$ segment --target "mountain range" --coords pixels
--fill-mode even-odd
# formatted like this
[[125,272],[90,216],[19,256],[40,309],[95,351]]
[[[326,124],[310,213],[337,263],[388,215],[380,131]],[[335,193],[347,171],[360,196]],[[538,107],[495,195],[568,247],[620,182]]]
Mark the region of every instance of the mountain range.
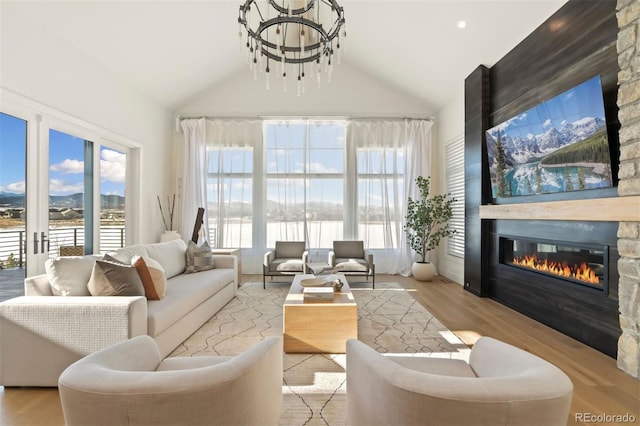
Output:
[[[589,137],[605,126],[605,121],[599,118],[586,117],[571,123],[564,123],[560,129],[552,126],[542,133],[537,135],[529,134],[525,140],[517,136],[513,138],[506,132],[501,132],[501,139],[506,157],[505,161],[506,165],[512,167],[519,164],[524,164],[541,158],[563,147],[583,140]],[[486,132],[488,156],[491,161],[495,161],[498,132],[495,127]]]
[[[55,208],[66,208],[83,209],[83,200],[84,194],[79,193],[62,196],[49,196],[49,206]],[[25,208],[25,195],[0,191],[0,207],[5,208]],[[125,206],[125,197],[117,195],[111,195],[101,194],[100,199],[102,209],[114,209],[123,210]]]

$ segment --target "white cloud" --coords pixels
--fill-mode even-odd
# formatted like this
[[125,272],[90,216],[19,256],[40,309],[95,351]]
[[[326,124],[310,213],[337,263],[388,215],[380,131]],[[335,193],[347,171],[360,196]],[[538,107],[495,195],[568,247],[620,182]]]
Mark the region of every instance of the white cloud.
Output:
[[68,183],[58,179],[50,179],[49,184],[49,190],[50,194],[55,195],[66,193],[76,193],[83,192],[84,187],[83,183]]
[[542,125],[544,129],[545,128],[551,126],[551,121],[552,120],[548,119],[547,120],[546,119]]
[[49,170],[66,174],[77,174],[84,173],[84,162],[79,160],[71,159],[66,159],[60,163],[51,165]]
[[321,163],[316,162],[312,162],[308,164],[309,168],[309,172],[314,173],[336,173],[338,172],[335,168],[327,167]]
[[240,189],[251,190],[252,186],[253,185],[249,182],[245,180],[239,182],[235,182],[232,186],[233,189]]
[[9,183],[6,188],[6,191],[9,192],[13,193],[24,194],[26,189],[26,186],[25,181],[18,181],[20,182]]
[[533,140],[534,136],[532,133],[528,133],[527,135],[527,139],[531,140],[532,138]]
[[117,183],[125,183],[126,171],[126,154],[104,148],[101,152],[100,169],[102,180]]

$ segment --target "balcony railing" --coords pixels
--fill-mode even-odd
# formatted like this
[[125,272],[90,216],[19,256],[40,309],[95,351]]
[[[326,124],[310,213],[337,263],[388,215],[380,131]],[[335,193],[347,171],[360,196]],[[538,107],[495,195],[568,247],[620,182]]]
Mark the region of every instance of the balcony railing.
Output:
[[[25,242],[27,237],[25,230],[0,230],[0,267],[14,267],[23,268],[26,264],[26,246]],[[80,227],[49,228],[49,256],[60,256],[60,247],[71,246],[75,247],[84,246],[84,229]],[[125,230],[124,226],[100,226],[100,242],[101,252],[113,251],[124,246],[125,242]]]

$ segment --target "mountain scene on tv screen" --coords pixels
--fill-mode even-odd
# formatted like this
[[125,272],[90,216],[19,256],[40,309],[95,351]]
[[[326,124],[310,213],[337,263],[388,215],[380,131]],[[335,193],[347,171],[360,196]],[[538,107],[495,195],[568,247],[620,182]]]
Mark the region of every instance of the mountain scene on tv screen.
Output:
[[490,172],[493,198],[605,188],[612,187],[611,166],[601,85],[599,76],[590,80],[486,131],[486,143]]

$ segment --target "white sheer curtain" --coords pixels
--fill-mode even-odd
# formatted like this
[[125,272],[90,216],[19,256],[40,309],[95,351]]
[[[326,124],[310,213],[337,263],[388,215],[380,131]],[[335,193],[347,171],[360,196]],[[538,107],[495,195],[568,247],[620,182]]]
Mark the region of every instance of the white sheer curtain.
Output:
[[345,237],[363,240],[366,247],[375,252],[376,272],[408,275],[414,258],[404,232],[404,218],[406,214],[406,201],[408,196],[416,197],[414,181],[417,176],[427,176],[430,171],[428,154],[431,148],[431,122],[424,120],[379,120],[353,120],[348,123],[347,132],[347,168],[358,170],[356,175],[350,173],[348,179],[356,179],[346,184],[345,199],[357,200],[357,203],[346,204],[345,222],[358,225],[348,228],[345,223]]
[[[184,142],[181,153],[182,161],[180,169],[181,183],[179,189],[180,224],[178,230],[185,240],[191,239],[199,206],[205,208],[204,224],[208,223],[206,184],[207,175],[206,160],[206,127],[205,119],[185,119],[180,122],[184,138]],[[209,242],[207,226],[205,230],[205,239]]]
[[[256,163],[253,152],[261,153],[262,135],[262,120],[215,120],[202,118],[200,119],[183,119],[181,123],[184,139],[182,150],[182,166],[179,173],[181,177],[180,204],[181,217],[179,230],[185,239],[190,239],[199,207],[205,207],[205,225],[206,239],[213,247],[220,244],[230,247],[242,247],[241,241],[248,237],[242,235],[243,224],[234,222],[232,215],[219,213],[232,211],[232,206],[237,206],[248,200],[253,203],[255,180],[247,187],[242,177],[262,174],[261,168],[257,174],[252,166]],[[238,208],[241,213],[247,210],[255,212],[251,205]],[[239,161],[234,154],[245,154]],[[225,240],[236,237],[237,241]],[[248,235],[249,243],[252,235]]]
[[376,255],[376,272],[409,275],[414,256],[407,244],[404,229],[407,196],[417,196],[414,181],[417,176],[428,176],[430,172],[431,122],[418,120],[372,120],[328,121],[306,120],[271,122],[246,120],[184,119],[181,123],[184,135],[180,176],[180,232],[186,240],[191,236],[198,207],[206,207],[207,239],[213,246],[251,248],[242,252],[247,271],[258,271],[262,253],[277,240],[305,240],[317,257],[322,249],[331,248],[333,239],[361,239]]
[[263,124],[262,120],[207,120],[207,142],[208,164],[207,192],[209,204],[210,221],[209,226],[214,247],[228,247],[248,249],[253,247],[254,241],[258,246],[262,246],[262,238],[254,230],[263,227],[264,207],[261,199],[263,184],[262,148]]

